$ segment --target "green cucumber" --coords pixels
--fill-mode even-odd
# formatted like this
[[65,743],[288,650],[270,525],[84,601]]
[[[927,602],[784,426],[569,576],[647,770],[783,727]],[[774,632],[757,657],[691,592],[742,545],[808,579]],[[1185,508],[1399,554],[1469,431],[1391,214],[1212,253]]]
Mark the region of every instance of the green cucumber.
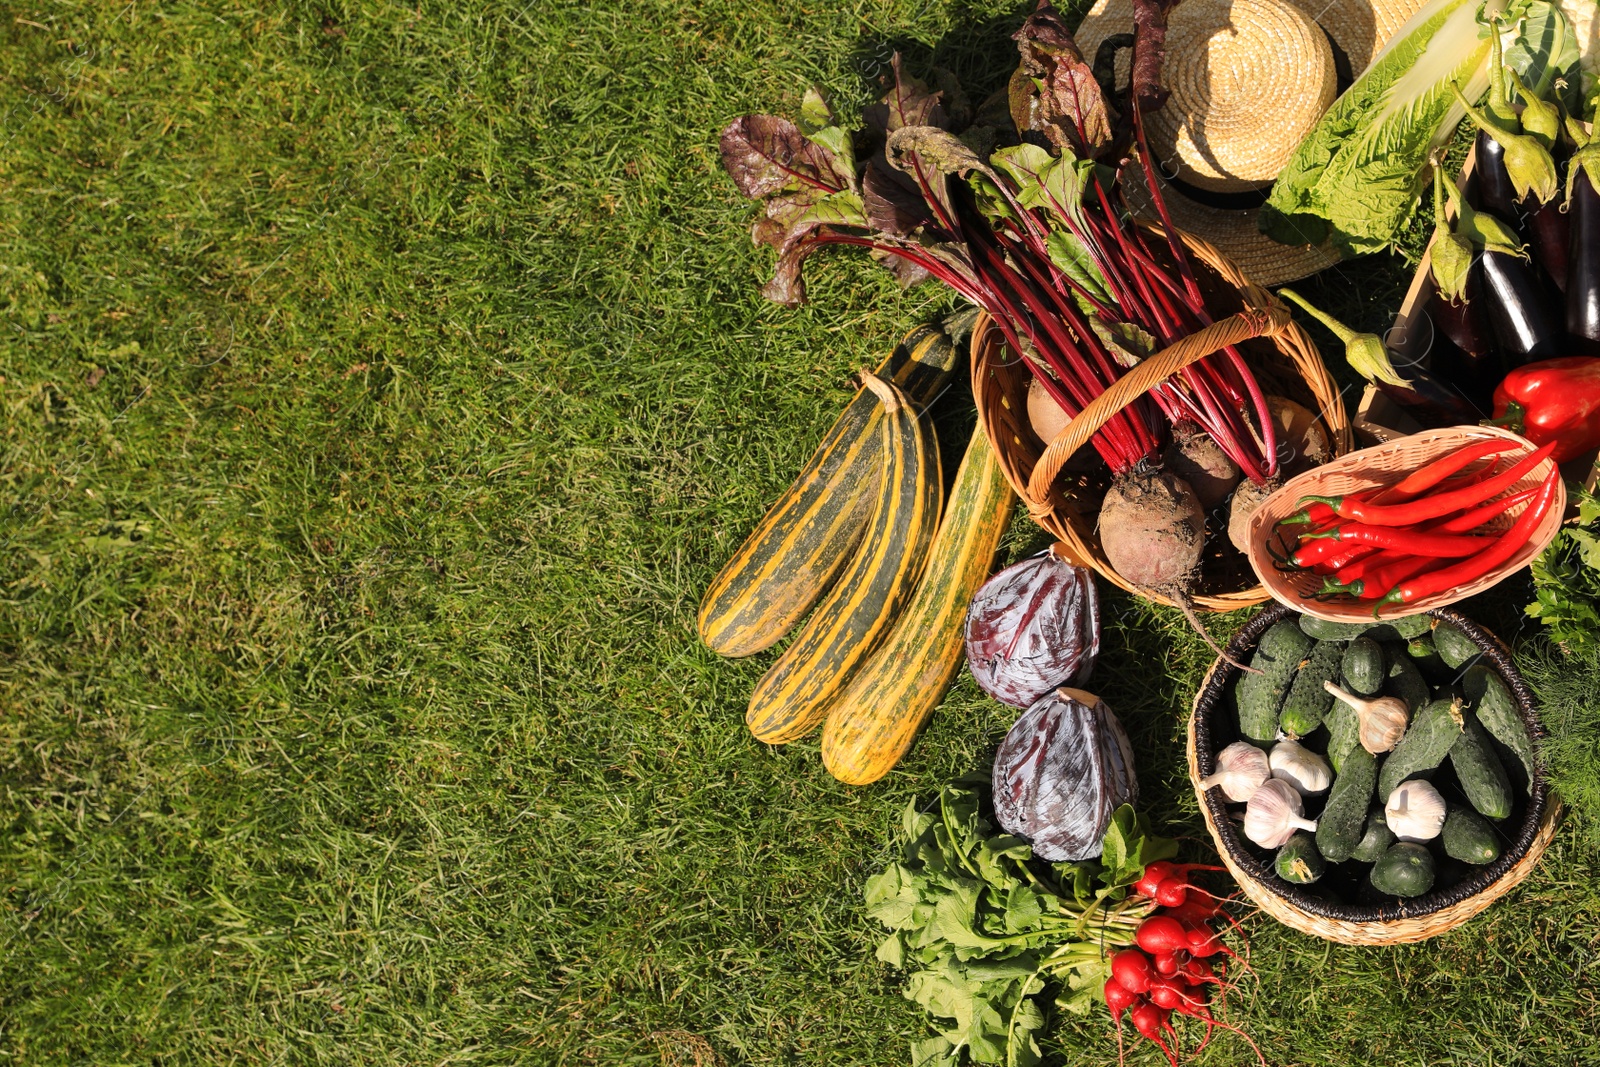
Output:
[[1260,639],[1250,665],[1261,673],[1244,673],[1238,681],[1235,691],[1241,733],[1248,739],[1259,742],[1270,742],[1276,738],[1279,708],[1291,682],[1294,673],[1312,646],[1312,639],[1303,633],[1293,620],[1287,618],[1273,624]]
[[1462,862],[1479,865],[1491,863],[1500,856],[1500,847],[1493,828],[1480,815],[1469,808],[1453,805],[1448,809],[1441,833],[1442,847],[1447,855]]
[[1424,676],[1432,682],[1437,682],[1447,677],[1450,673],[1439,654],[1434,642],[1432,634],[1428,633],[1412,639],[1407,645],[1407,653],[1420,669]]
[[1295,884],[1310,884],[1322,877],[1326,869],[1326,864],[1310,834],[1302,831],[1294,834],[1292,838],[1279,849],[1274,861],[1274,869],[1280,878]]
[[1361,862],[1376,863],[1396,839],[1394,833],[1388,828],[1386,815],[1382,806],[1374,805],[1368,810],[1363,835],[1349,857]]
[[1456,671],[1482,656],[1482,650],[1466,633],[1453,623],[1445,620],[1438,620],[1432,632],[1433,641],[1440,659],[1446,667]]
[[1362,636],[1352,640],[1346,648],[1341,664],[1341,671],[1344,681],[1344,688],[1360,697],[1375,697],[1381,690],[1385,674],[1384,658],[1381,646],[1369,637]]
[[1365,819],[1372,800],[1377,774],[1377,759],[1358,745],[1344,755],[1343,765],[1334,782],[1322,814],[1318,818],[1315,840],[1322,857],[1332,863],[1342,862],[1350,857],[1362,839]]
[[1432,886],[1435,875],[1435,864],[1431,854],[1423,845],[1407,842],[1397,842],[1386,850],[1375,864],[1369,876],[1371,884],[1382,893],[1404,897],[1416,897],[1428,891]]
[[1507,770],[1518,776],[1517,786],[1531,794],[1534,774],[1535,761],[1532,743],[1513,697],[1501,676],[1489,664],[1479,663],[1469,668],[1463,679],[1464,696],[1487,733],[1503,748],[1502,761]]
[[1512,812],[1511,787],[1507,773],[1493,749],[1491,740],[1474,711],[1463,709],[1464,727],[1459,737],[1451,746],[1450,759],[1464,794],[1475,809],[1489,819],[1504,819]]
[[1393,751],[1385,759],[1379,776],[1377,799],[1384,803],[1394,789],[1407,778],[1434,770],[1441,764],[1463,732],[1461,706],[1453,701],[1436,700],[1430,703],[1413,716],[1412,723]]
[[1359,716],[1352,707],[1336,699],[1323,721],[1329,732],[1327,759],[1336,774],[1341,773],[1344,759],[1349,752],[1359,747]]
[[1279,724],[1285,735],[1293,739],[1303,738],[1321,725],[1333,702],[1333,696],[1324,687],[1324,682],[1335,680],[1338,674],[1343,653],[1343,645],[1337,642],[1318,642],[1296,671],[1279,713]]
[[1314,639],[1326,641],[1348,641],[1361,636],[1367,636],[1378,641],[1407,640],[1428,631],[1432,620],[1425,613],[1370,623],[1347,623],[1333,622],[1306,615],[1300,616],[1299,624],[1303,632]]
[[1431,696],[1430,688],[1417,667],[1403,652],[1403,646],[1393,645],[1396,654],[1390,656],[1390,663],[1383,689],[1383,695],[1398,698],[1406,703],[1408,711],[1414,713],[1430,702]]

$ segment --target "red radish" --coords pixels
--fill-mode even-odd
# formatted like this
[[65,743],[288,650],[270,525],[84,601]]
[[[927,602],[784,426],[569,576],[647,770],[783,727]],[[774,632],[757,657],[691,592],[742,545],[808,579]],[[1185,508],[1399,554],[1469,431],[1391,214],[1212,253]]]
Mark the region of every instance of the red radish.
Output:
[[1155,897],[1159,906],[1169,908],[1181,906],[1186,901],[1188,894],[1188,885],[1178,877],[1169,877],[1157,885]]
[[1170,978],[1178,974],[1182,967],[1183,963],[1187,957],[1187,952],[1181,952],[1165,953],[1157,955],[1154,960],[1155,971],[1159,976]]
[[1120,1030],[1122,1014],[1139,1002],[1141,998],[1139,994],[1128,989],[1115,979],[1106,981],[1103,992],[1105,1000],[1110,1011]]
[[1142,1036],[1156,1043],[1167,1057],[1172,1067],[1177,1067],[1177,1059],[1173,1052],[1162,1040],[1160,1035],[1164,1028],[1169,1034],[1172,1030],[1169,1020],[1170,1012],[1147,1001],[1134,1007],[1129,1016],[1135,1028]]
[[1169,977],[1159,977],[1152,982],[1149,996],[1152,1003],[1163,1008],[1174,1009],[1185,1003],[1186,997],[1182,986],[1176,979]]
[[1208,982],[1221,982],[1216,976],[1213,967],[1207,960],[1196,957],[1191,957],[1183,963],[1182,974],[1192,984]]
[[1113,979],[1127,990],[1136,994],[1143,993],[1148,990],[1152,976],[1151,960],[1137,949],[1125,949],[1113,955],[1111,959],[1111,968]]
[[1138,881],[1134,882],[1133,889],[1136,894],[1148,898],[1153,898],[1160,883],[1173,875],[1182,876],[1176,865],[1167,861],[1157,861],[1148,865]]
[[1143,921],[1135,932],[1136,943],[1147,952],[1154,954],[1190,949],[1189,934],[1177,920],[1165,915],[1153,915]]
[[1222,910],[1219,904],[1213,900],[1203,899],[1197,894],[1188,897],[1182,904],[1166,909],[1163,913],[1175,918],[1186,927],[1201,927],[1207,920],[1217,917]]

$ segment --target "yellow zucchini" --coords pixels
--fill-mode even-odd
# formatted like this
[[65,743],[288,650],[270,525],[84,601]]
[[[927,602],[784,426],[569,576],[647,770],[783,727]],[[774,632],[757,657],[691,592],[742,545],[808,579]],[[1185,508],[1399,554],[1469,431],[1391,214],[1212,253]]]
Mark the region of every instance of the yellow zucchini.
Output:
[[847,568],[785,650],[755,686],[745,720],[756,739],[773,744],[794,741],[820,724],[832,703],[885,636],[912,595],[927,561],[929,548],[937,528],[942,497],[942,480],[937,442],[932,426],[920,416],[902,389],[869,373],[864,382],[881,400],[886,416],[880,428],[882,475],[867,532]]
[[[863,386],[841,414],[801,472],[709,585],[701,603],[696,624],[704,645],[724,656],[747,656],[776,644],[816,604],[848,563],[869,523],[884,463],[879,436],[884,416],[879,398]],[[950,337],[939,326],[922,326],[912,330],[878,368],[876,374],[897,384],[919,410],[926,407],[949,383],[958,355]]]
[[1015,500],[981,426],[973,432],[932,547],[928,567],[910,604],[897,620],[886,643],[864,665],[829,711],[822,736],[822,756],[829,772],[846,784],[864,785],[880,779],[898,763],[954,681],[964,661],[963,621],[972,598],[989,575]]

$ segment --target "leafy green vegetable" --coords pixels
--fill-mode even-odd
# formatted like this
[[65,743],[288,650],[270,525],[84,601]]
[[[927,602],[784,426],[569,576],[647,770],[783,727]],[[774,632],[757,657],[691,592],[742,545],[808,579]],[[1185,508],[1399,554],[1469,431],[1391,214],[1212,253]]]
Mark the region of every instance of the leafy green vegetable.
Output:
[[1550,636],[1567,650],[1582,654],[1600,649],[1600,497],[1582,488],[1573,490],[1579,507],[1579,523],[1575,526],[1566,526],[1532,565],[1537,599],[1527,607],[1527,613],[1550,627]]
[[1176,855],[1176,842],[1153,836],[1147,819],[1124,805],[1113,814],[1100,862],[1046,865],[1034,859],[1027,841],[1001,833],[986,815],[988,778],[969,775],[946,786],[930,810],[906,809],[900,858],[866,882],[867,913],[892,931],[876,952],[880,960],[911,972],[904,993],[932,1016],[935,1036],[912,1043],[913,1064],[958,1067],[964,1064],[1036,1065],[1041,1059],[1037,1036],[1047,1020],[1036,997],[1054,983],[1057,1009],[1082,1013],[1095,1004],[1109,975],[1108,952],[1132,943],[1137,924],[1152,910],[1153,902],[1127,894],[1148,863]]
[[1592,640],[1575,648],[1570,642],[1564,650],[1546,641],[1518,649],[1518,666],[1539,696],[1539,714],[1547,735],[1540,744],[1540,753],[1551,782],[1564,801],[1573,822],[1586,830],[1591,842],[1600,847],[1600,704],[1593,696],[1600,685],[1600,644]]

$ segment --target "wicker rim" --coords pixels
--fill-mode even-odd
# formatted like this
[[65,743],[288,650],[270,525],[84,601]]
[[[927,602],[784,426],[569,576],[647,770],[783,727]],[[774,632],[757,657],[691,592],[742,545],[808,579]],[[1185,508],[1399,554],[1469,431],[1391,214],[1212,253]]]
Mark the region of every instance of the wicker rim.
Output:
[[[1262,502],[1250,520],[1248,560],[1267,592],[1277,601],[1304,614],[1336,622],[1371,621],[1373,601],[1318,601],[1311,595],[1321,589],[1322,576],[1307,571],[1281,571],[1270,553],[1289,550],[1292,538],[1276,533],[1276,522],[1300,510],[1300,500],[1309,495],[1340,495],[1398,481],[1400,476],[1474,441],[1497,437],[1520,447],[1520,452],[1503,454],[1500,460],[1519,459],[1537,448],[1531,441],[1502,428],[1490,426],[1460,426],[1422,432],[1354,452],[1295,477]],[[1561,528],[1567,500],[1565,484],[1558,478],[1555,498],[1525,545],[1501,566],[1475,580],[1417,600],[1395,613],[1414,614],[1443,607],[1486,590],[1527,565],[1549,545]],[[1515,492],[1538,487],[1558,468],[1547,458],[1506,491]],[[1503,533],[1531,503],[1521,503],[1492,520],[1487,527],[1489,533]]]
[[[1199,782],[1216,768],[1210,740],[1209,715],[1223,705],[1222,696],[1238,669],[1220,659],[1213,664],[1197,696],[1186,734],[1189,775],[1208,829],[1226,868],[1251,900],[1283,924],[1310,935],[1348,945],[1385,945],[1420,941],[1442,934],[1475,916],[1527,878],[1552,839],[1560,811],[1560,800],[1550,791],[1542,762],[1537,757],[1538,745],[1547,736],[1536,715],[1533,695],[1511,660],[1509,652],[1496,637],[1456,611],[1440,608],[1427,614],[1459,626],[1506,681],[1536,748],[1533,787],[1519,837],[1497,860],[1456,885],[1378,908],[1336,905],[1277,878],[1271,867],[1246,850],[1227,815],[1226,803],[1219,790],[1202,790]],[[1226,649],[1236,659],[1247,653],[1270,626],[1293,613],[1285,606],[1274,605],[1246,623]]]
[[[1252,283],[1212,245],[1191,235],[1180,234],[1192,255],[1238,292],[1245,309],[1182,340],[1142,362],[1097,398],[1053,441],[1041,448],[1027,419],[1025,393],[1030,373],[1018,359],[1009,359],[999,333],[986,314],[979,314],[971,336],[971,379],[978,416],[1007,479],[1035,522],[1063,543],[1063,554],[1079,565],[1093,569],[1120,588],[1168,606],[1177,606],[1168,598],[1140,589],[1120,576],[1103,554],[1091,515],[1086,517],[1060,490],[1059,472],[1110,416],[1177,370],[1223,347],[1257,337],[1270,340],[1309,391],[1335,456],[1350,451],[1353,441],[1341,394],[1329,375],[1313,342],[1274,295]],[[1229,611],[1261,604],[1271,598],[1259,583],[1241,591],[1192,597],[1195,607],[1213,611]],[[1139,223],[1153,235],[1164,236],[1159,227]]]

